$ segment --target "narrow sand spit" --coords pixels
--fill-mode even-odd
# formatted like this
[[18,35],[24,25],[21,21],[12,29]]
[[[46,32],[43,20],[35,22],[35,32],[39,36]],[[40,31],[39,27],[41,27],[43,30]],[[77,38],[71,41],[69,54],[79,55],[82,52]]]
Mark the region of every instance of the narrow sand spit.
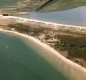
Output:
[[59,52],[56,51],[52,48],[45,44],[41,42],[37,39],[33,37],[29,36],[25,34],[20,33],[12,31],[4,30],[0,29],[0,32],[3,32],[11,34],[17,36],[22,39],[25,43],[29,43],[26,45],[28,45],[34,50],[39,54],[37,55],[40,55],[42,57],[48,62],[57,70],[61,72],[62,74],[68,78],[68,80],[86,80],[86,69],[75,63],[67,59],[61,55],[60,56]]
[[[69,25],[56,23],[43,21],[31,19],[24,18],[11,16],[4,16],[0,15],[0,18],[1,20],[4,19],[3,21],[0,22],[3,23],[12,23],[16,22],[28,24],[29,22],[32,26],[36,25],[40,25],[44,27],[46,27],[57,30],[68,31],[78,33],[86,34],[86,27],[81,26]],[[7,21],[3,22],[5,20],[6,20],[9,20],[6,22]]]

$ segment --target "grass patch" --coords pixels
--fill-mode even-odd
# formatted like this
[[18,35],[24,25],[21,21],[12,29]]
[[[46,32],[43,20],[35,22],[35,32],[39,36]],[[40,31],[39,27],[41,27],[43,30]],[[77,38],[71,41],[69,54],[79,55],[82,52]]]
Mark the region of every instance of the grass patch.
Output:
[[84,58],[82,59],[86,60],[86,37],[77,37],[65,35],[63,36],[61,35],[56,37],[61,40],[59,41],[61,42],[58,42],[54,45],[55,49],[61,49],[59,50],[63,51],[67,50],[68,52],[68,58],[76,57],[79,58]]

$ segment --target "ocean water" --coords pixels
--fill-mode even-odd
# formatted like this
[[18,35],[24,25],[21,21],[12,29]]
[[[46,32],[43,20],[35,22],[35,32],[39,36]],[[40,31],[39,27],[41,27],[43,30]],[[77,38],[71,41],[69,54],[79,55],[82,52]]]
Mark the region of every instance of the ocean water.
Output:
[[13,16],[17,16],[27,18],[41,20],[51,22],[59,23],[72,25],[85,26],[86,26],[86,6],[81,6],[83,7],[80,7],[72,9],[62,11],[50,12],[42,13],[36,12],[32,12],[31,14],[27,14],[17,15],[19,14]]
[[1,32],[0,33],[0,80],[67,80],[60,72],[56,70],[47,62],[41,57],[30,47],[25,44],[24,41],[23,41],[19,38],[18,37],[18,36],[13,35],[9,35],[5,33]]

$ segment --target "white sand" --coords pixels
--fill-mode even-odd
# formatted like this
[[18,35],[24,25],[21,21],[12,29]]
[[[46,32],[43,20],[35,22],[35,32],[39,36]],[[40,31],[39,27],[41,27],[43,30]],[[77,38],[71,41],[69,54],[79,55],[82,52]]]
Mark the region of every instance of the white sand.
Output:
[[25,42],[29,44],[28,45],[34,49],[36,51],[37,51],[38,54],[42,57],[48,62],[55,68],[61,72],[62,74],[68,78],[68,80],[86,80],[86,69],[75,63],[67,59],[61,55],[60,56],[59,52],[56,51],[52,48],[45,44],[41,42],[37,39],[33,37],[23,34],[16,32],[5,30],[0,29],[0,31],[5,32],[7,32],[15,35],[21,37],[19,38],[24,39]]

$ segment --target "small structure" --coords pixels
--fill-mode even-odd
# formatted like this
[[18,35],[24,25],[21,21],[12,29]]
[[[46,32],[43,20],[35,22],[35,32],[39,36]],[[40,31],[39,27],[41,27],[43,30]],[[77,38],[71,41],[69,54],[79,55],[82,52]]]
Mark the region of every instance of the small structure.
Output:
[[10,16],[7,14],[1,14],[4,16]]

